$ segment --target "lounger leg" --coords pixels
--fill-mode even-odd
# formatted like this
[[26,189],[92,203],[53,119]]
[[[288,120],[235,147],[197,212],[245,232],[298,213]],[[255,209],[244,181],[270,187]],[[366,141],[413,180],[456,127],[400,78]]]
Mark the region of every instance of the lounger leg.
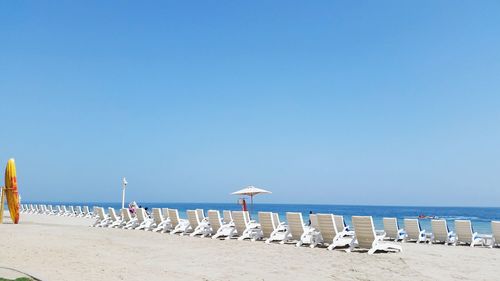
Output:
[[354,250],[355,246],[355,244],[356,238],[352,238],[354,239],[350,242],[349,247],[349,248],[344,251],[348,252],[352,252]]

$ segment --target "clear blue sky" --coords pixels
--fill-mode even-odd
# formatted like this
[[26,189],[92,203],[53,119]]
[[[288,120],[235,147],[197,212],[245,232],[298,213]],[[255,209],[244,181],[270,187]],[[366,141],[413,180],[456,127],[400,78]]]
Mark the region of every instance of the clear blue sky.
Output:
[[1,1],[0,6],[0,88],[2,115],[0,158],[4,164],[10,156],[16,158],[21,192],[24,200],[84,201],[120,201],[120,178],[125,175],[129,180],[128,198],[144,202],[235,202],[230,192],[249,184],[270,189],[275,193],[258,198],[259,202],[295,203],[500,206],[500,1],[146,1]]

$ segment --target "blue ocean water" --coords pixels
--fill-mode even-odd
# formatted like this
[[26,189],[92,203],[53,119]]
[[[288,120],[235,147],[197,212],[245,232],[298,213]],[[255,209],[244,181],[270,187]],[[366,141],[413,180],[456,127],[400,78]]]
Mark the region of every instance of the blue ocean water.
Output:
[[[292,204],[261,204],[257,203],[249,207],[252,218],[256,220],[258,211],[269,211],[279,213],[281,221],[286,221],[285,216],[285,212],[300,212],[304,215],[304,220],[307,221],[310,210],[314,213],[331,213],[344,216],[347,224],[351,224],[351,216],[356,215],[368,215],[373,216],[376,229],[383,229],[382,217],[395,217],[399,219],[400,227],[404,227],[403,218],[416,218],[420,215],[430,216],[445,219],[448,221],[450,229],[454,229],[454,220],[459,219],[467,219],[472,221],[474,230],[480,233],[491,234],[491,220],[500,220],[500,208],[468,207],[425,207],[403,206],[369,206],[347,205],[326,205]],[[175,208],[179,210],[180,216],[186,218],[185,210],[200,208],[206,210],[212,209],[219,210],[241,210],[241,206],[235,203],[144,203],[138,202],[142,207],[146,207],[150,210],[155,207],[162,208]],[[121,203],[69,202],[24,202],[22,203],[65,205],[86,205],[91,206],[112,207],[116,209],[121,208]],[[430,219],[421,219],[421,227],[431,232]]]

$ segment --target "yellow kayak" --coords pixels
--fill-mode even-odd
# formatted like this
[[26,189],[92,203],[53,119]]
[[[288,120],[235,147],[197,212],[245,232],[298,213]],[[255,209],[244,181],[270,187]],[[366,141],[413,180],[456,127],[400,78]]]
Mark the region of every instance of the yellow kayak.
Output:
[[15,163],[14,159],[9,159],[7,165],[5,172],[5,187],[4,189],[11,218],[14,223],[18,225],[20,213],[20,206],[18,190]]

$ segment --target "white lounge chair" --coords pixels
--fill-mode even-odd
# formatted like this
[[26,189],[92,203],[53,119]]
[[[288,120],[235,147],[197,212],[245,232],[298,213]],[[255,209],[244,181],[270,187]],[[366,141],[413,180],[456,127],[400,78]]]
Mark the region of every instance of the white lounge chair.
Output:
[[85,218],[91,218],[93,214],[90,211],[88,206],[83,206],[83,214]]
[[254,222],[250,220],[248,211],[232,211],[233,222],[235,226],[230,235],[225,238],[230,239],[235,237],[239,240],[250,239],[251,241],[255,241],[262,238],[262,232],[259,224]]
[[[211,230],[210,226],[207,220],[205,220],[203,211],[202,209],[198,209],[196,210],[189,210],[187,211],[188,219],[190,226],[191,227],[187,229],[191,232],[190,235],[192,237],[199,235],[201,235],[201,237],[205,237],[211,234]],[[200,216],[200,215],[204,217],[200,217]]]
[[49,216],[50,215],[56,215],[57,211],[55,210],[53,205],[48,205]]
[[312,214],[309,214],[309,216],[310,226],[316,229],[318,229],[318,221],[317,216],[318,215],[310,213]]
[[64,205],[61,205],[62,211],[63,211],[62,216],[70,216],[71,214],[71,213],[68,208]]
[[354,231],[350,230],[350,227],[346,224],[343,216],[341,215],[334,215],[334,219],[336,226],[337,230],[344,233],[344,235],[350,236],[354,236]]
[[84,214],[81,206],[77,206],[75,207],[76,217],[82,217],[86,216]]
[[205,219],[206,218],[204,212],[204,210],[202,209],[196,209],[196,211],[198,215],[199,220],[201,221]]
[[212,239],[216,239],[222,237],[226,237],[230,236],[233,231],[234,227],[234,225],[231,220],[229,223],[225,223],[222,218],[221,220],[220,214],[218,210],[209,210],[208,213],[208,219],[211,230],[211,235]]
[[370,255],[374,253],[378,250],[385,251],[402,251],[402,246],[383,241],[385,235],[377,235],[374,227],[373,220],[371,216],[353,216],[352,218],[355,234],[353,241],[350,245],[350,248],[346,251],[349,252],[356,248],[367,249]]
[[95,227],[106,227],[111,221],[110,217],[109,216],[105,214],[104,209],[100,207],[99,206],[96,210],[98,217],[96,221],[92,226]]
[[320,241],[320,233],[312,227],[304,225],[302,213],[296,212],[287,212],[286,216],[288,224],[284,239],[279,243],[283,244],[287,243],[292,242],[296,243],[297,248],[298,247],[304,244],[308,244],[312,247],[316,246]]
[[110,207],[108,209],[109,216],[111,221],[108,225],[109,228],[112,228],[120,226],[122,223],[122,218],[116,214],[115,209]]
[[167,208],[162,208],[161,211],[162,209],[162,213],[164,220],[167,220],[169,218],[169,214],[168,210],[170,209]]
[[232,212],[229,210],[223,210],[223,222],[224,224],[228,224],[233,222],[232,216]]
[[341,247],[348,246],[353,242],[353,236],[347,236],[343,230],[339,232],[336,226],[335,222],[334,215],[330,214],[317,214],[317,220],[318,226],[317,226],[321,236],[320,240],[322,244],[328,245],[328,250],[332,250],[337,247]]
[[50,205],[45,205],[45,214],[47,215],[51,215],[55,214],[53,212],[52,206]]
[[68,216],[73,217],[77,216],[76,215],[74,208],[74,206],[69,206],[68,209],[69,213]]
[[420,222],[418,219],[404,219],[405,231],[407,235],[406,236],[404,240],[406,242],[411,241],[415,241],[418,245],[418,243],[422,242],[426,243],[427,239],[426,231],[421,229]]
[[285,238],[287,230],[287,226],[285,222],[280,222],[279,214],[277,213],[272,213],[273,217],[273,221],[274,223],[275,229],[268,240],[269,240],[269,243],[275,241],[281,241]]
[[154,222],[153,228],[152,231],[155,232],[162,232],[164,231],[166,226],[168,223],[168,218],[164,218],[163,215],[162,210],[159,208],[153,208],[152,211],[152,215]]
[[188,218],[187,220],[189,224],[189,226],[182,232],[179,234],[182,236],[189,233],[192,233],[194,230],[199,224],[200,220],[198,216],[198,212],[195,210],[186,210],[186,214]]
[[274,221],[274,217],[272,212],[258,212],[258,220],[261,226],[262,233],[263,235],[263,239],[269,239],[272,235],[273,232],[276,228]]
[[40,209],[39,213],[45,215],[46,215],[48,210],[47,211],[46,205],[41,205],[43,204],[39,205],[39,211]]
[[383,222],[385,234],[385,238],[388,238],[397,242],[404,239],[406,235],[404,229],[399,228],[399,226],[397,218],[389,218],[385,217],[387,218],[383,218]]
[[432,234],[431,241],[430,239],[429,243],[443,243],[446,245],[450,244],[455,246],[456,242],[456,237],[454,233],[455,232],[449,231],[449,229],[447,223],[447,221],[443,219],[433,219],[432,221],[431,219]]
[[493,239],[492,244],[491,247],[500,246],[500,221],[492,221],[491,224],[492,231],[493,233],[492,237]]
[[96,212],[96,206],[93,206],[91,214],[93,218],[97,217],[98,215]]
[[52,205],[48,205],[49,216],[50,215],[56,215],[57,213],[57,212],[53,207]]
[[58,216],[62,216],[64,215],[64,211],[61,206],[62,205],[57,205],[56,208],[56,215]]
[[140,208],[136,209],[136,215],[137,221],[139,225],[134,228],[136,230],[150,230],[154,222],[153,221],[147,214],[144,208]]
[[50,215],[51,213],[51,212],[48,207],[49,206],[51,205],[43,205],[44,207],[44,214],[46,215]]
[[261,238],[266,239],[264,242],[268,244],[274,241],[281,241],[285,238],[287,231],[286,226],[282,223],[280,223],[279,218],[277,213],[267,212],[259,212],[258,214],[259,222],[261,226],[263,237]]
[[124,208],[120,209],[120,210],[122,221],[122,223],[118,226],[119,228],[128,229],[132,229],[138,226],[139,226],[139,224],[137,218],[133,217],[132,216],[129,210],[130,209]]
[[483,238],[479,237],[478,233],[473,231],[472,224],[470,220],[455,220],[456,242],[459,244],[466,244],[471,246],[469,247],[474,247],[475,245],[479,245],[484,246],[484,242],[485,242]]
[[172,235],[178,233],[184,233],[190,226],[189,221],[184,219],[180,219],[177,209],[168,209],[169,217],[170,224],[168,228],[170,230],[170,234]]

